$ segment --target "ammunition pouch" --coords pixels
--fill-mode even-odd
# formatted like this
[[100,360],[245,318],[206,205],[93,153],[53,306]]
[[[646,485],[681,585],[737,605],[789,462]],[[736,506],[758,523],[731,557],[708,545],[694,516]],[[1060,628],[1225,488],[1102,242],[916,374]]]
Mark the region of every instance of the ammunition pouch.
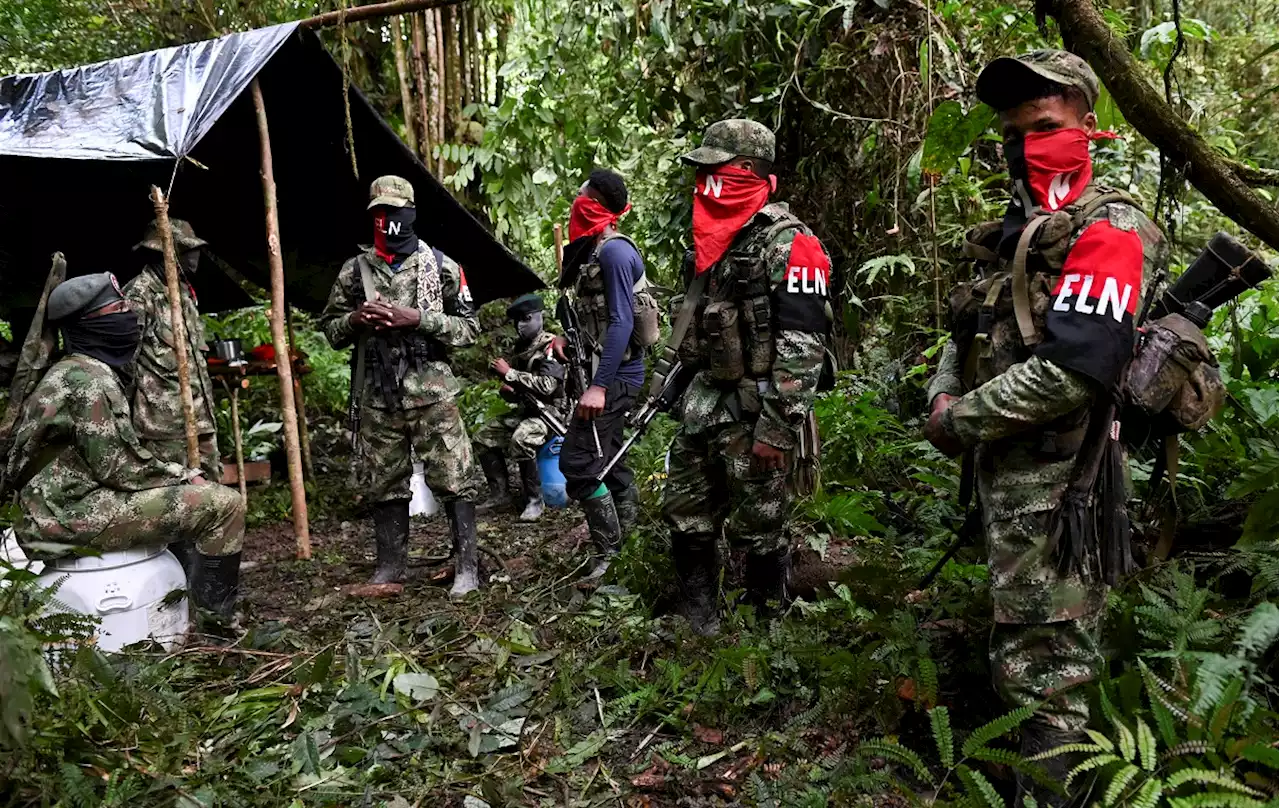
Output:
[[1181,314],[1169,314],[1146,327],[1134,360],[1130,364],[1125,379],[1125,401],[1148,417],[1159,417],[1159,429],[1164,435],[1199,429],[1220,411],[1225,401],[1225,390],[1217,370],[1217,363],[1200,328]]
[[774,356],[774,342],[771,321],[771,298],[766,294],[751,297],[743,301],[742,312],[747,341],[746,348],[746,360],[747,372],[753,376],[762,376],[771,372]]
[[731,300],[723,300],[708,304],[702,312],[701,325],[707,339],[707,369],[712,379],[718,382],[736,382],[746,375],[746,366],[743,348],[738,304]]
[[404,334],[374,335],[366,340],[366,367],[372,370],[371,382],[388,409],[399,409],[401,405],[402,385],[405,377],[409,371],[422,372],[428,362],[448,361],[448,351],[440,342],[425,335],[416,333]]

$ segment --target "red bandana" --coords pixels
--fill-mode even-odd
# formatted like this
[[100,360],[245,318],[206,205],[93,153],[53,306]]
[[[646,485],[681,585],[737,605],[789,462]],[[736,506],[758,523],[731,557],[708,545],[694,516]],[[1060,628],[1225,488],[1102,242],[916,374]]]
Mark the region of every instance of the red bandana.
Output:
[[695,271],[700,275],[720,260],[739,231],[767,202],[770,193],[776,186],[776,178],[763,179],[747,169],[729,166],[723,166],[710,172],[698,172],[695,181],[693,212],[693,235],[695,250]]
[[597,236],[608,226],[616,223],[620,217],[632,208],[629,204],[619,213],[612,212],[596,199],[584,194],[574,198],[571,208],[568,233],[570,243],[586,236]]
[[374,228],[374,248],[377,255],[385,261],[388,265],[392,265],[395,261],[396,256],[390,250],[387,245],[386,222],[387,217],[384,210],[378,210],[373,214]]
[[1024,138],[1024,149],[1029,186],[1034,202],[1049,211],[1056,211],[1078,199],[1093,177],[1089,146],[1091,140],[1116,138],[1114,132],[1097,132],[1091,135],[1078,127],[1044,132],[1029,133]]

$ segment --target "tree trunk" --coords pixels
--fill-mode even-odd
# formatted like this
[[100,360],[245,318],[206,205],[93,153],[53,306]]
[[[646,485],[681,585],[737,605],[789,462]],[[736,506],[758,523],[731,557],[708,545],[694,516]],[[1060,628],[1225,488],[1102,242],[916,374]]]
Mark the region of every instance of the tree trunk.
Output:
[[[418,140],[415,128],[415,118],[413,106],[413,97],[409,82],[405,48],[402,36],[402,21],[398,16],[391,19],[391,33],[405,129],[406,142],[411,151],[418,152]],[[418,63],[418,49],[413,47],[415,78],[419,79],[418,84],[420,94],[422,89],[420,65]],[[415,23],[414,28],[416,33],[417,27]]]
[[441,9],[442,31],[441,41],[443,50],[442,59],[444,87],[443,101],[444,105],[444,141],[452,141],[456,130],[457,116],[461,88],[458,73],[459,63],[457,53],[457,34],[456,15],[453,9]]
[[508,37],[510,22],[509,16],[504,13],[497,21],[495,67],[494,105],[499,106],[503,103],[505,92],[505,77],[497,72],[502,68],[506,61]]
[[469,29],[469,49],[471,57],[471,102],[478,105],[484,102],[484,87],[481,66],[481,61],[483,57],[483,41],[481,36],[480,17],[480,12],[479,8],[468,5]]
[[461,84],[461,91],[459,97],[459,121],[463,120],[462,110],[472,102],[472,67],[471,60],[473,43],[470,36],[472,11],[469,3],[456,9],[458,51],[459,61],[459,72]]
[[1120,38],[1109,27],[1091,0],[1038,0],[1037,12],[1052,16],[1057,22],[1067,47],[1087,60],[1098,74],[1125,118],[1144,136],[1168,155],[1176,165],[1185,165],[1188,179],[1224,214],[1273,248],[1280,248],[1280,217],[1276,205],[1255,193],[1224,157],[1219,154],[1172,109],[1143,77],[1138,64]]
[[442,149],[436,160],[436,176],[444,176],[445,162],[443,152],[443,146],[450,138],[448,130],[448,91],[447,68],[445,59],[446,49],[446,19],[440,8],[431,11],[435,28],[433,86],[438,89],[434,90],[436,105],[437,146]]
[[415,14],[411,20],[412,38],[411,45],[413,56],[413,70],[417,89],[419,117],[421,123],[422,143],[420,154],[424,163],[429,163],[436,140],[434,119],[428,86],[428,57],[423,18]]

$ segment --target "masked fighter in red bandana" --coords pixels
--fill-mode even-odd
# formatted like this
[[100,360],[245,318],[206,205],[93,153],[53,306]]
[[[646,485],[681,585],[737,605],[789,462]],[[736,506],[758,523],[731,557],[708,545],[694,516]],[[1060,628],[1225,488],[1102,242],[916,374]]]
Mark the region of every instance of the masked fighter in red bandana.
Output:
[[[1144,274],[1153,275],[1166,256],[1162,235],[1130,198],[1095,182],[1089,144],[1102,137],[1092,108],[1099,94],[1098,79],[1085,61],[1065,51],[1043,50],[990,63],[978,77],[977,96],[998,111],[1013,192],[1005,219],[972,230],[966,252],[987,266],[983,280],[962,286],[952,294],[952,335],[929,391],[933,409],[924,433],[946,455],[970,452],[965,465],[975,479],[987,547],[995,615],[991,657],[994,686],[1010,706],[1045,705],[1023,728],[1023,756],[1083,740],[1089,706],[1080,686],[1093,679],[1101,662],[1097,631],[1108,588],[1130,565],[1122,452],[1112,436],[1111,405],[1134,344],[1134,318],[1141,298]],[[1020,783],[1019,806],[1030,793],[1040,806],[1083,805],[1084,794],[1063,795],[1027,780]],[[1060,755],[1042,762],[1060,784],[1076,760]]]
[[[663,510],[671,529],[673,560],[682,593],[682,610],[697,634],[710,635],[717,631],[718,536],[723,529],[731,547],[745,549],[748,596],[760,607],[784,602],[791,560],[785,522],[794,497],[793,474],[798,457],[813,450],[812,403],[824,370],[830,318],[831,261],[817,238],[784,204],[767,201],[777,185],[773,175],[774,135],[767,127],[749,120],[724,120],[709,127],[701,147],[681,158],[697,170],[693,178],[693,276],[674,329],[681,361],[699,371],[683,397],[681,427],[672,446]],[[679,335],[681,319],[690,325]]]
[[614,465],[602,482],[596,476],[623,445],[626,418],[645,379],[644,350],[657,340],[657,308],[647,289],[644,263],[634,242],[619,231],[619,219],[630,210],[624,178],[609,170],[595,169],[572,203],[560,288],[574,291],[573,303],[586,356],[579,357],[586,380],[586,390],[576,390],[571,376],[568,393],[577,397],[560,456],[560,468],[565,476],[567,494],[582,505],[597,557],[586,581],[601,579],[637,517],[638,495],[632,472],[623,461]]

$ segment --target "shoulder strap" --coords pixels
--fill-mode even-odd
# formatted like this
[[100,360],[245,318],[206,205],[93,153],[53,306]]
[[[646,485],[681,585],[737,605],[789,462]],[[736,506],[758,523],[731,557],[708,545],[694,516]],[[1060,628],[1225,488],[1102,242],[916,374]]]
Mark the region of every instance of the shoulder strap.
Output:
[[1041,337],[1036,331],[1032,316],[1029,295],[1029,280],[1026,267],[1027,257],[1033,238],[1050,218],[1048,214],[1040,214],[1031,219],[1025,226],[1017,244],[1012,269],[1012,299],[1015,316],[1023,343],[1026,347],[1031,347],[1041,342]]
[[366,301],[370,301],[374,299],[376,295],[376,291],[373,280],[371,267],[368,259],[364,254],[356,258],[357,266],[359,270],[361,282]]

